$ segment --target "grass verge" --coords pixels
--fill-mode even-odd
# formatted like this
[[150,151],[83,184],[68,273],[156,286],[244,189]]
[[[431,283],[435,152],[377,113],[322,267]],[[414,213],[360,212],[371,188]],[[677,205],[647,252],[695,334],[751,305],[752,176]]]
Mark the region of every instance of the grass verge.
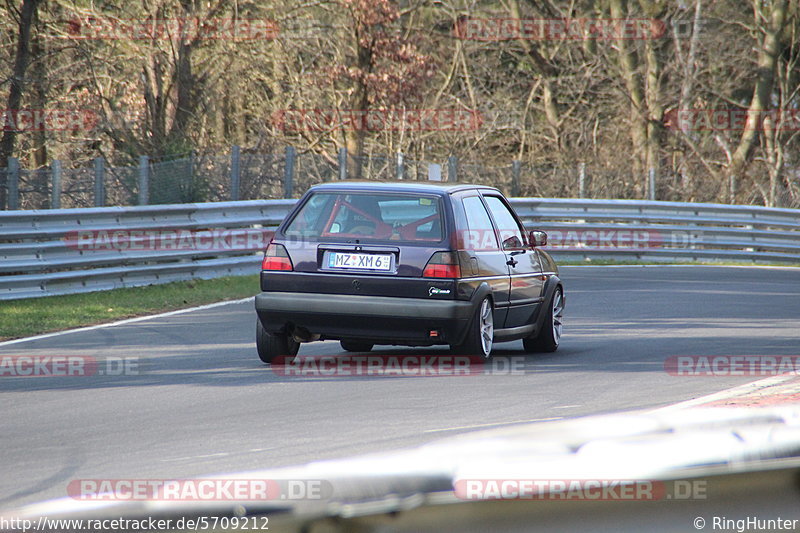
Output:
[[0,341],[114,321],[122,319],[202,305],[225,300],[233,300],[255,295],[260,291],[258,275],[225,277],[209,280],[196,280],[88,293],[7,301],[0,303]]

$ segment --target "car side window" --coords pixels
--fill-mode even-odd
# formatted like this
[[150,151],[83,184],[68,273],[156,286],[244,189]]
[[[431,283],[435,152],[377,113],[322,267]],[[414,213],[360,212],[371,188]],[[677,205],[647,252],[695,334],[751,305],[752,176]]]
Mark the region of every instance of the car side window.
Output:
[[493,196],[483,196],[498,228],[501,237],[502,246],[504,250],[513,249],[519,249],[524,247],[524,239],[522,229],[513,214],[503,201],[499,197]]
[[494,227],[484,205],[479,196],[471,196],[462,199],[462,201],[467,219],[469,230],[464,240],[465,244],[468,249],[479,250],[499,250],[498,242],[494,231]]

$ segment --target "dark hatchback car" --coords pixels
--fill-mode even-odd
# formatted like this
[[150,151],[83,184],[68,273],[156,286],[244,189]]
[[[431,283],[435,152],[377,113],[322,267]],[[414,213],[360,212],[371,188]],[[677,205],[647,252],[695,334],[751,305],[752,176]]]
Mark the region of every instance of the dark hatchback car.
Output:
[[377,344],[417,346],[448,345],[457,353],[489,358],[493,342],[522,339],[526,351],[554,352],[559,344],[565,298],[556,263],[540,247],[547,243],[544,231],[526,231],[500,190],[484,186],[456,184],[361,182],[340,182],[315,186],[306,193],[280,225],[265,253],[260,280],[262,292],[254,299],[257,312],[257,350],[262,361],[270,363],[280,357],[285,363],[297,354],[300,342],[336,339],[346,351],[365,352]]

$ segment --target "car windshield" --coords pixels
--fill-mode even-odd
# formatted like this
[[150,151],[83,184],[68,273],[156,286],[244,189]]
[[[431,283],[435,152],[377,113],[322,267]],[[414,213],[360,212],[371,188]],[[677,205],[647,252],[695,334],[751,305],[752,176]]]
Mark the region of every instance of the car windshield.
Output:
[[334,238],[387,240],[410,243],[417,242],[439,242],[443,238],[440,200],[434,196],[415,194],[380,194],[323,192],[311,195],[283,232],[287,237],[317,240]]

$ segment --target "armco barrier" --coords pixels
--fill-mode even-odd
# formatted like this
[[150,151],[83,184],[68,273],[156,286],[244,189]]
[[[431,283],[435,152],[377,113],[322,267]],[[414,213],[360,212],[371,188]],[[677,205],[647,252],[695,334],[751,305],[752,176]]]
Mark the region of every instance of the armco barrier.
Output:
[[[252,201],[35,211],[0,211],[0,300],[92,291],[189,279],[253,273],[259,271],[261,247],[257,239],[265,229],[276,227],[296,200],[260,200]],[[546,230],[551,240],[546,248],[558,258],[700,259],[800,263],[800,210],[731,205],[644,201],[531,198],[515,198],[511,201],[527,227]],[[208,234],[209,246],[138,246],[156,231],[175,236],[190,232],[194,236]],[[213,234],[256,238],[244,246],[214,246]],[[124,246],[102,246],[102,239],[114,240],[116,231],[135,236]],[[101,245],[85,246],[81,239],[87,235],[100,236]]]

